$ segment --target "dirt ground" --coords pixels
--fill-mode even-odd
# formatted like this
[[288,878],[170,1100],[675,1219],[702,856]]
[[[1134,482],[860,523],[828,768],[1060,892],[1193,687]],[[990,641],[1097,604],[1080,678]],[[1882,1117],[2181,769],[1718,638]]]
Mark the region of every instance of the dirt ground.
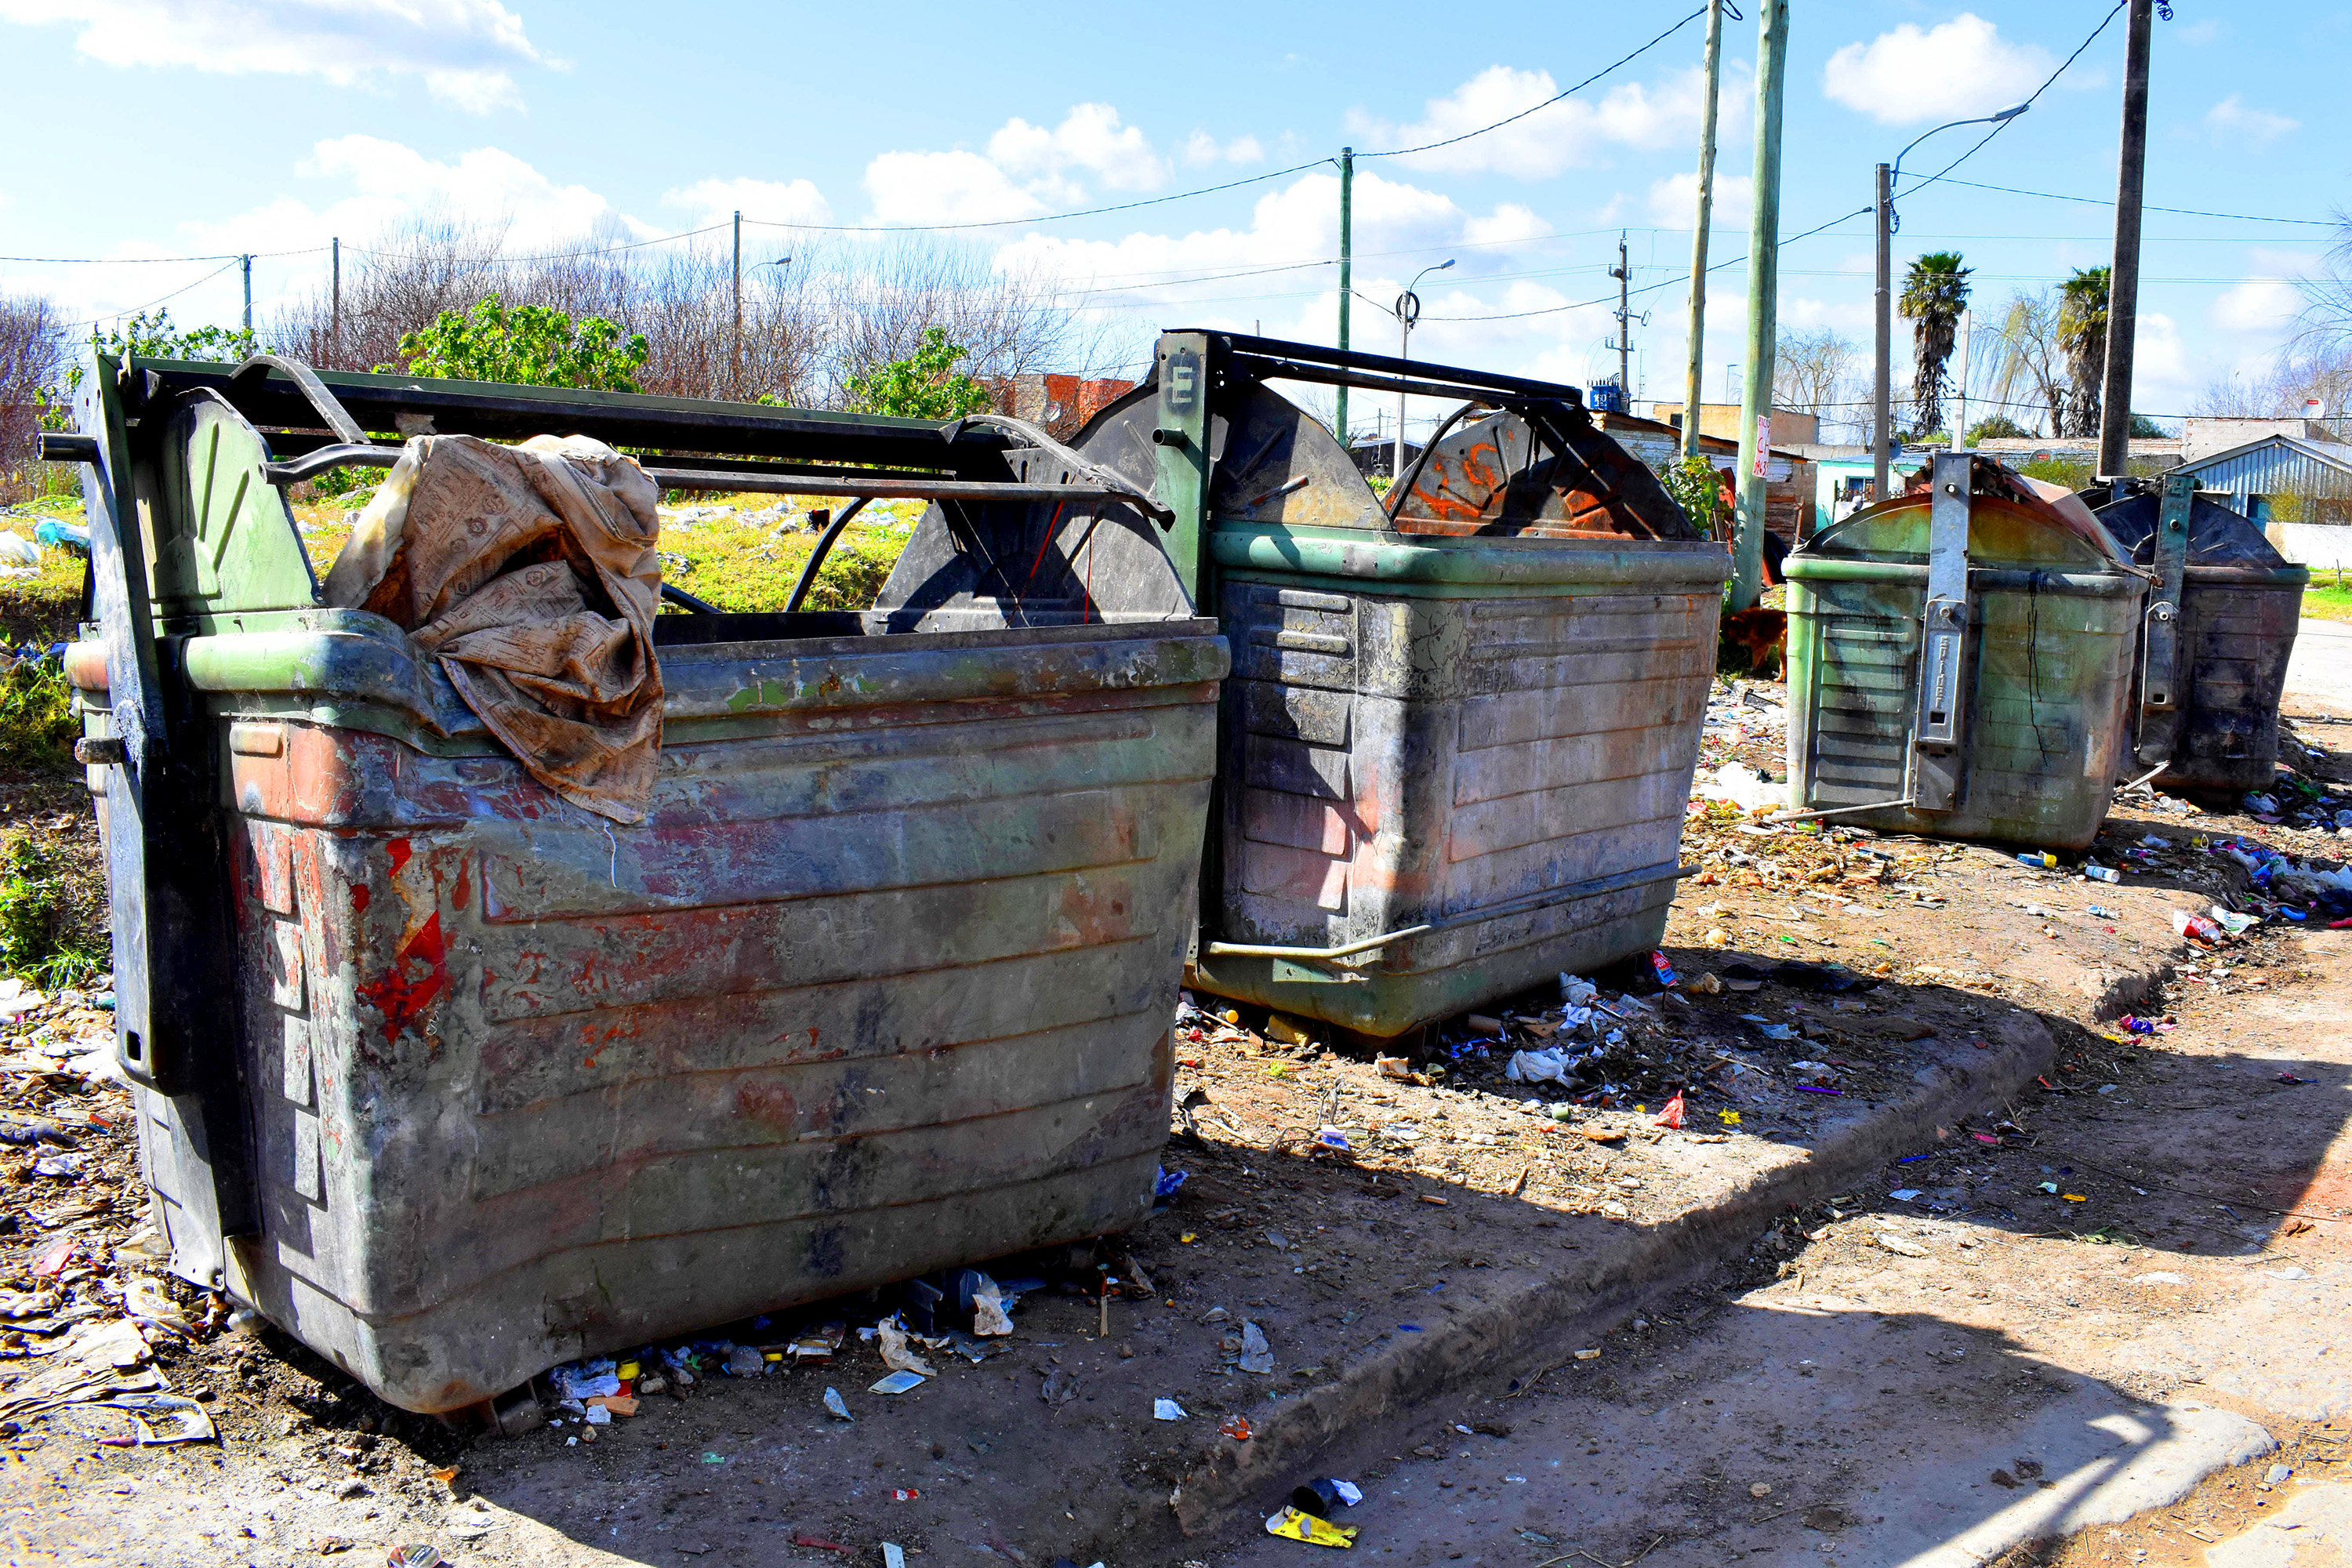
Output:
[[[987,1265],[1001,1281],[1030,1280],[1007,1342],[922,1352],[939,1375],[897,1397],[866,1392],[886,1368],[853,1334],[834,1363],[730,1377],[716,1347],[607,1426],[554,1408],[558,1424],[500,1439],[390,1409],[278,1333],[162,1276],[145,1237],[126,1096],[71,1047],[111,1029],[89,995],[59,995],[6,1023],[0,1123],[50,1122],[72,1141],[0,1147],[0,1381],[25,1367],[0,1407],[79,1330],[138,1316],[153,1371],[210,1414],[216,1441],[129,1447],[130,1413],[86,1403],[14,1420],[0,1489],[17,1563],[287,1563],[426,1543],[457,1563],[878,1562],[886,1540],[919,1560],[1270,1563],[1249,1533],[1176,1540],[1171,1495],[1213,1468],[1237,1418],[1263,1426],[1318,1387],[1550,1276],[1591,1279],[1695,1212],[1725,1205],[2034,1024],[2056,1042],[2049,1072],[2018,1100],[1932,1128],[1873,1182],[1747,1233],[1732,1276],[1691,1255],[1647,1254],[1679,1294],[1549,1358],[1544,1376],[1471,1401],[1558,1402],[1544,1428],[1465,1405],[1462,1424],[1592,1432],[1603,1453],[1553,1453],[1590,1489],[1624,1423],[1708,1374],[1688,1358],[1731,1319],[1906,1322],[2000,1342],[2006,1368],[2134,1347],[2143,1365],[2097,1373],[2143,1400],[2245,1380],[2223,1347],[2167,1345],[2167,1323],[2239,1311],[2245,1264],[2345,1240],[2343,1165],[2331,1155],[2352,1056],[2288,1047],[2344,1014],[2344,934],[2273,920],[2215,951],[2190,950],[2171,931],[2173,907],[2264,909],[2225,837],[2336,861],[2352,836],[2207,812],[2143,793],[2122,803],[2094,856],[2126,871],[2119,885],[2023,867],[2005,849],[1757,825],[1734,807],[1699,805],[1685,843],[1694,863],[1664,946],[1680,984],[1664,995],[1643,963],[1597,977],[1603,1011],[1575,1024],[1550,990],[1444,1027],[1406,1061],[1282,1036],[1264,1014],[1184,1014],[1169,1168],[1187,1174],[1171,1203],[1127,1238]],[[1741,760],[1780,774],[1774,687],[1723,689],[1702,770]],[[1391,1415],[1346,1461],[1374,1480],[1453,1460],[1433,1405]],[[715,1329],[707,1340],[772,1346],[826,1320],[869,1325],[900,1304],[887,1292]],[[1702,1464],[1672,1510],[1630,1473],[1625,1490],[1695,1552],[1706,1521],[1761,1518],[1744,1475],[1730,1511],[1700,1508]],[[1618,1563],[1652,1536],[1560,1505],[1528,1530]],[[1940,1415],[2009,1421],[2044,1395],[2021,1369]],[[1580,1058],[1566,1082],[1511,1082],[1511,1056],[1569,1042]],[[1409,1507],[1351,1521],[1410,1557]],[[2315,787],[2352,776],[2340,750],[2296,758]],[[1779,1447],[1798,1476],[1832,1477],[1847,1463]],[[1551,1554],[1512,1528],[1496,1562],[1535,1563]],[[1247,1323],[1267,1339],[1272,1372],[1244,1370]],[[81,1169],[33,1173],[52,1151],[81,1155]],[[2126,1268],[2181,1275],[2182,1286],[2135,1285]],[[2294,1434],[2315,1455],[2336,1412]],[[2127,1011],[2168,1030],[2133,1036],[2116,1021]],[[1656,1124],[1678,1090],[1683,1126]]]

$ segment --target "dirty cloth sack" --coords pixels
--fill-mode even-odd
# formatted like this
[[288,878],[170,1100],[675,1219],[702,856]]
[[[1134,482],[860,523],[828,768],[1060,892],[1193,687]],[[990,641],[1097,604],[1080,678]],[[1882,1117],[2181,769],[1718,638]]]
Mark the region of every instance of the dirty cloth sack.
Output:
[[537,781],[577,805],[625,824],[644,819],[656,772],[665,693],[651,632],[659,597],[657,489],[632,459],[589,437],[537,436],[515,447],[455,434],[412,437],[329,573],[324,595],[331,606],[380,613],[404,629],[420,653],[437,658],[461,698]]

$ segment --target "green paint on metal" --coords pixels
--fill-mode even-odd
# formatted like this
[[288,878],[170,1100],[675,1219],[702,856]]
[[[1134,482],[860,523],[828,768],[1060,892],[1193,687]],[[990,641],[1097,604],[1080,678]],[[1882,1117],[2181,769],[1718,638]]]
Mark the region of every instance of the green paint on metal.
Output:
[[1196,607],[1210,602],[1203,553],[1202,523],[1208,492],[1210,405],[1214,368],[1206,333],[1170,333],[1161,335],[1157,347],[1157,423],[1154,434],[1158,499],[1174,510],[1175,521],[1163,542],[1174,572]]

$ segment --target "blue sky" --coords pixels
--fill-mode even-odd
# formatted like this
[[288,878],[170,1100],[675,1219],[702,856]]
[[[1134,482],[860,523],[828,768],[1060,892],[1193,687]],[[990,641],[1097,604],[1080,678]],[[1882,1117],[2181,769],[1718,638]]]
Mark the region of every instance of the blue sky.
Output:
[[[329,235],[360,246],[419,215],[506,219],[522,248],[591,233],[642,240],[744,215],[777,224],[908,226],[1016,219],[951,237],[1045,275],[1100,320],[1106,363],[1136,355],[1157,325],[1228,326],[1329,342],[1335,321],[1336,171],[1319,159],[1422,143],[1521,110],[1641,45],[1696,5],[1533,4],[1148,6],[544,5],[525,0],[0,0],[22,154],[0,173],[0,250],[16,257],[175,258],[231,251],[285,252],[256,262],[257,311],[320,282]],[[1622,226],[1633,263],[1637,394],[1680,397],[1701,32],[1696,23],[1568,102],[1440,153],[1358,164],[1356,288],[1384,304],[1412,271],[1452,257],[1458,265],[1426,286],[1413,354],[1586,382],[1613,368],[1606,275]],[[2022,99],[2106,17],[2113,0],[1930,5],[1794,0],[1783,158],[1782,232],[1791,236],[1867,204],[1872,165],[1936,123]],[[2178,2],[2156,32],[2148,201],[2249,216],[2326,220],[2352,201],[2345,170],[2352,8]],[[2214,376],[2260,373],[2332,234],[2326,226],[2149,214],[2137,406],[2178,415]],[[1965,252],[1984,309],[2108,258],[2109,208],[1944,184],[1904,201],[1897,263],[1928,247]],[[2124,37],[2119,16],[2026,114],[1955,172],[1986,184],[2096,199],[2112,194]],[[0,262],[0,289],[48,291],[81,320],[170,298],[179,321],[235,322],[238,277],[212,261]],[[1868,340],[1869,227],[1857,216],[1783,250],[1780,321]],[[1716,259],[1746,250],[1756,5],[1727,26]],[[1746,268],[1734,264],[1710,279],[1706,395],[1718,399],[1738,349]],[[1306,163],[1314,167],[1220,193],[1067,222],[1048,214],[1158,197]],[[1905,166],[1930,173],[1970,145],[1975,131],[1934,137]],[[755,258],[810,247],[806,233],[751,227]],[[1391,347],[1394,322],[1360,304],[1358,342]]]

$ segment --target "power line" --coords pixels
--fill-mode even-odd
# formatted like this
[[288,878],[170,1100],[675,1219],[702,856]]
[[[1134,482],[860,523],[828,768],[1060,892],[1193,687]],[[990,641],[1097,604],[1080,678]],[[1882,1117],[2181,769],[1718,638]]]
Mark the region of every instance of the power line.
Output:
[[240,263],[243,257],[230,257],[222,266],[190,283],[139,306],[67,324],[58,331],[65,332],[75,331],[86,327],[94,327],[101,322],[142,313],[146,310],[192,290],[224,274]]
[[1360,159],[1407,156],[1441,149],[1483,135],[1526,118],[1569,98],[1649,51],[1707,13],[1704,5],[1623,57],[1555,96],[1489,125],[1433,142],[1410,148],[1354,154]]
[[[2116,0],[2115,5],[2095,27],[2029,97],[2021,108],[2030,108],[2090,47],[2125,9],[2129,0]],[[2017,115],[2011,114],[1997,121],[1986,134],[1936,174],[1921,181],[1901,195],[1907,195],[1944,179],[1950,172],[1969,158],[2014,122]]]
[[[2249,215],[2151,205],[2144,210],[2171,214],[2237,221],[2326,227],[2338,227],[2338,220],[2284,217],[2263,215]],[[1950,178],[1946,183],[1979,189],[2058,201],[2110,207],[2114,205],[2114,198],[2090,198]]]

